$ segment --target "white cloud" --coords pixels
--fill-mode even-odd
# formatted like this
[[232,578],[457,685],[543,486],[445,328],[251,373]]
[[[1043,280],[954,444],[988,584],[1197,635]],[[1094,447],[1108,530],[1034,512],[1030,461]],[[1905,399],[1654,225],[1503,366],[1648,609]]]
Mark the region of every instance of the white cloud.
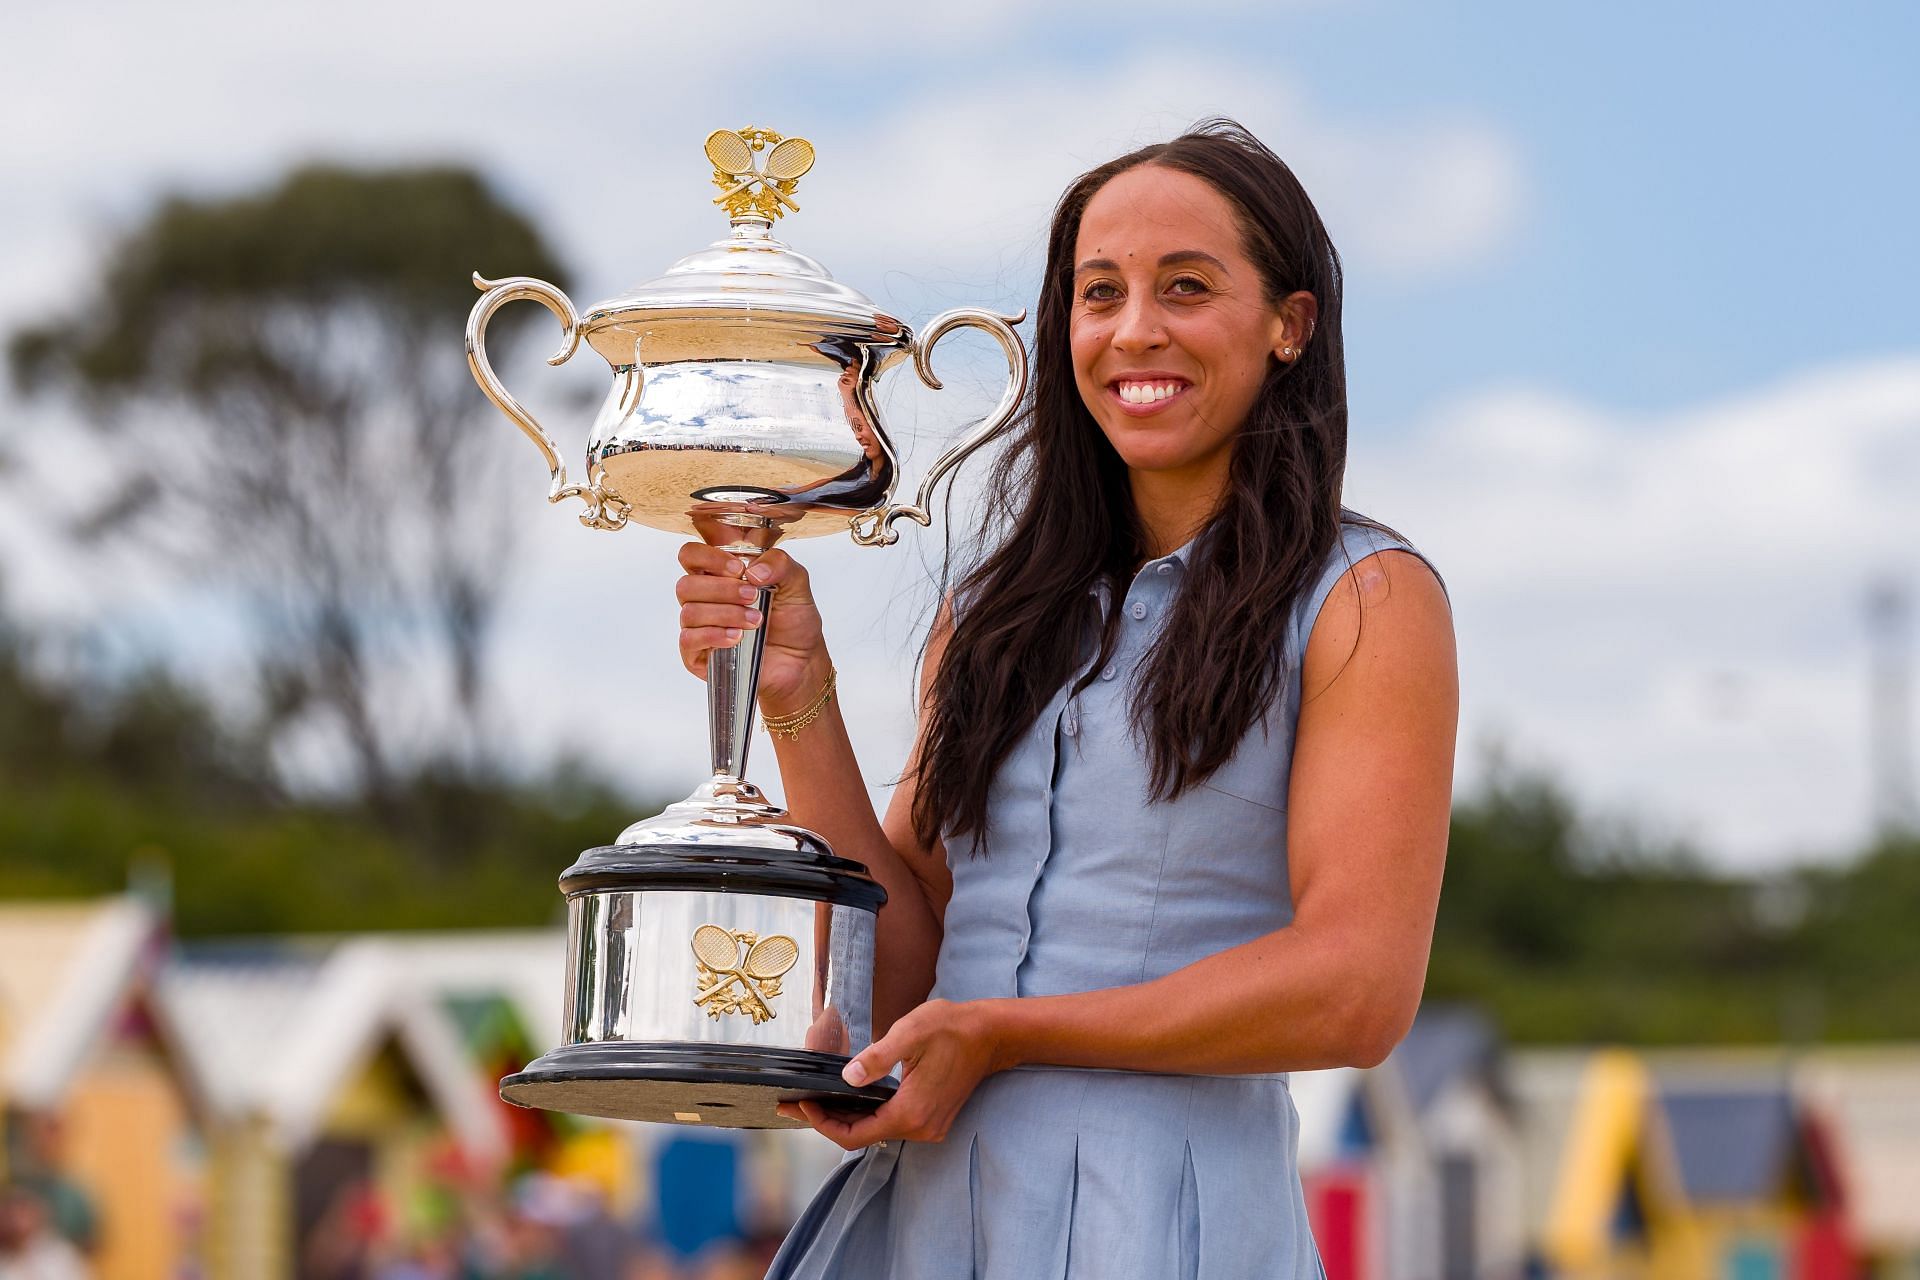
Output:
[[[1179,50],[1123,55],[1090,80],[1026,33],[1050,14],[1003,0],[982,6],[906,6],[858,23],[826,3],[747,6],[738,24],[715,25],[706,7],[589,0],[553,7],[373,3],[262,6],[227,0],[180,6],[125,4],[30,9],[9,17],[14,72],[0,82],[0,161],[11,197],[0,213],[0,321],[43,311],[80,282],[73,272],[112,226],[136,217],[157,186],[238,187],[314,154],[369,160],[433,157],[477,162],[526,202],[585,271],[584,288],[611,292],[654,272],[724,229],[708,201],[698,142],[711,127],[757,121],[813,136],[823,157],[789,233],[844,278],[881,296],[892,273],[969,281],[969,290],[1018,287],[1054,196],[1071,175],[1135,143],[1167,136],[1200,115],[1221,111],[1242,117],[1297,165],[1349,253],[1388,274],[1458,266],[1481,258],[1520,215],[1520,166],[1512,143],[1485,122],[1398,120],[1361,128],[1322,116],[1265,62],[1207,52],[1208,74],[1170,90],[1162,70]],[[1245,23],[1267,9],[1241,0],[1210,0],[1199,8]],[[888,84],[870,103],[847,91],[865,78]],[[905,91],[895,85],[904,66],[918,73]]]
[[1451,585],[1461,640],[1465,742],[1498,735],[1521,756],[1563,770],[1581,792],[1745,863],[1842,848],[1864,834],[1869,812],[1865,585],[1887,574],[1920,591],[1920,513],[1910,478],[1920,474],[1920,357],[1815,370],[1752,394],[1642,419],[1607,414],[1539,391],[1491,391],[1456,405],[1392,444],[1355,440],[1348,501],[1400,527],[1434,557]]
[[1366,129],[1326,120],[1284,77],[1248,66],[1219,65],[1200,83],[1168,87],[1166,50],[1128,57],[1089,84],[1019,73],[954,94],[932,93],[892,114],[877,130],[863,133],[829,181],[823,181],[791,233],[842,271],[878,265],[929,276],[971,268],[1002,280],[1037,275],[1051,206],[1070,177],[1118,153],[1172,136],[1197,119],[1218,113],[1238,118],[1288,160],[1316,201],[1347,258],[1380,275],[1403,275],[1461,268],[1481,259],[1515,226],[1523,207],[1521,166],[1512,142],[1486,125],[1403,123]]

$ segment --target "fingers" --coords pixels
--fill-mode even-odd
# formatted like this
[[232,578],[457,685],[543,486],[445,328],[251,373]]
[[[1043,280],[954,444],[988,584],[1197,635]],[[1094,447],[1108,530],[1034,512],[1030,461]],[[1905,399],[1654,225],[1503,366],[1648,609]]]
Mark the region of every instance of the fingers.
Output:
[[[681,603],[679,648],[684,665],[695,674],[703,674],[708,651],[737,645],[744,633],[762,624],[762,612],[754,606],[759,597],[758,589],[733,578],[693,572],[676,581],[676,596]],[[683,548],[682,561],[688,559],[686,552],[692,549],[710,553],[711,549],[697,544],[694,548]]]
[[720,578],[742,579],[758,586],[778,589],[792,585],[807,586],[808,572],[783,549],[775,548],[762,553],[749,564],[748,559],[705,544],[696,542],[683,544],[678,555],[679,564],[688,574]]
[[916,1058],[923,1044],[922,1030],[929,1012],[949,1007],[947,1001],[931,1000],[896,1020],[887,1033],[849,1061],[841,1073],[848,1084],[858,1087],[891,1072],[895,1066]]
[[702,628],[680,631],[679,649],[683,664],[689,672],[704,679],[707,673],[707,658],[712,650],[732,647],[738,643],[744,633],[736,628]]
[[903,1122],[903,1118],[891,1114],[891,1102],[866,1115],[834,1111],[818,1102],[807,1101],[797,1104],[807,1122],[819,1133],[849,1151],[862,1149],[878,1142],[897,1140],[937,1141],[945,1135],[934,1136],[930,1131]]
[[783,596],[797,595],[809,595],[809,577],[806,568],[797,562],[783,549],[775,548],[761,554],[753,565],[745,570],[745,577],[748,582],[781,592]]
[[751,605],[737,602],[730,603],[713,603],[699,602],[683,603],[680,612],[680,624],[682,631],[705,629],[726,629],[749,630],[759,626],[763,619],[762,613]]
[[808,1101],[797,1104],[807,1121],[816,1131],[847,1150],[856,1150],[886,1139],[888,1135],[875,1132],[877,1114],[856,1118],[830,1112],[820,1103]]
[[850,1060],[841,1073],[849,1085],[859,1087],[880,1076],[888,1073],[890,1067],[902,1059],[903,1051],[891,1043],[898,1031],[897,1027],[886,1036]]
[[[740,578],[746,567],[735,555],[700,542],[690,542],[682,545],[678,554],[679,565],[688,572]],[[729,565],[739,566],[730,569]]]
[[766,623],[760,606],[762,590],[776,592],[782,618],[793,617],[792,608],[811,605],[808,572],[781,549],[768,550],[757,557],[743,557],[696,541],[682,545],[677,558],[685,573],[676,583],[675,592],[681,606],[679,650],[683,664],[692,675],[704,676],[710,651],[736,646],[747,633]]
[[676,598],[682,603],[751,604],[757,600],[759,589],[734,577],[699,574],[689,574],[678,579],[675,585]]
[[880,1142],[899,1140],[923,1142],[945,1141],[957,1108],[939,1106],[924,1098],[911,1097],[904,1090],[870,1113],[843,1111],[816,1101],[803,1101],[795,1104],[804,1118],[816,1131],[848,1150],[856,1150]]

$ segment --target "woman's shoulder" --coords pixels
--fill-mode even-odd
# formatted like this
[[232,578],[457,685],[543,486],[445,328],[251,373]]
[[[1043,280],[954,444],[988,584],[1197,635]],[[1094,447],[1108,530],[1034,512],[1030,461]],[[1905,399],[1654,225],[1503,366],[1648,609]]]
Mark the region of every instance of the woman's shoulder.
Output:
[[1288,638],[1290,651],[1296,656],[1303,655],[1315,624],[1335,586],[1381,552],[1404,552],[1417,559],[1430,572],[1444,595],[1446,582],[1429,555],[1398,530],[1366,515],[1343,508],[1338,537],[1322,563],[1315,578],[1296,600]]

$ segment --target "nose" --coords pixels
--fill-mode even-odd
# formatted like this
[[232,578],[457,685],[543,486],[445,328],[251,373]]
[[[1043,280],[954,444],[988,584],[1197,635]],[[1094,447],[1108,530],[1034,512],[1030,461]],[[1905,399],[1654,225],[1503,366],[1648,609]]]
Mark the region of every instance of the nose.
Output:
[[1167,345],[1166,331],[1156,304],[1149,291],[1137,291],[1122,302],[1112,330],[1112,345],[1116,350],[1132,354],[1156,349]]

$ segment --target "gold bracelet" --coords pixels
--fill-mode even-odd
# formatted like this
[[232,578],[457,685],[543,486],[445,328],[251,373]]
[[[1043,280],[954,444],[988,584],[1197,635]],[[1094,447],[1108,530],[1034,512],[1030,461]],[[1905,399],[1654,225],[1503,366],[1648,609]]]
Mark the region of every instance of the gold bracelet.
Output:
[[829,673],[820,692],[811,704],[801,711],[790,715],[776,717],[770,716],[764,717],[763,722],[770,735],[792,739],[821,715],[833,698],[837,682],[837,670],[831,667]]

